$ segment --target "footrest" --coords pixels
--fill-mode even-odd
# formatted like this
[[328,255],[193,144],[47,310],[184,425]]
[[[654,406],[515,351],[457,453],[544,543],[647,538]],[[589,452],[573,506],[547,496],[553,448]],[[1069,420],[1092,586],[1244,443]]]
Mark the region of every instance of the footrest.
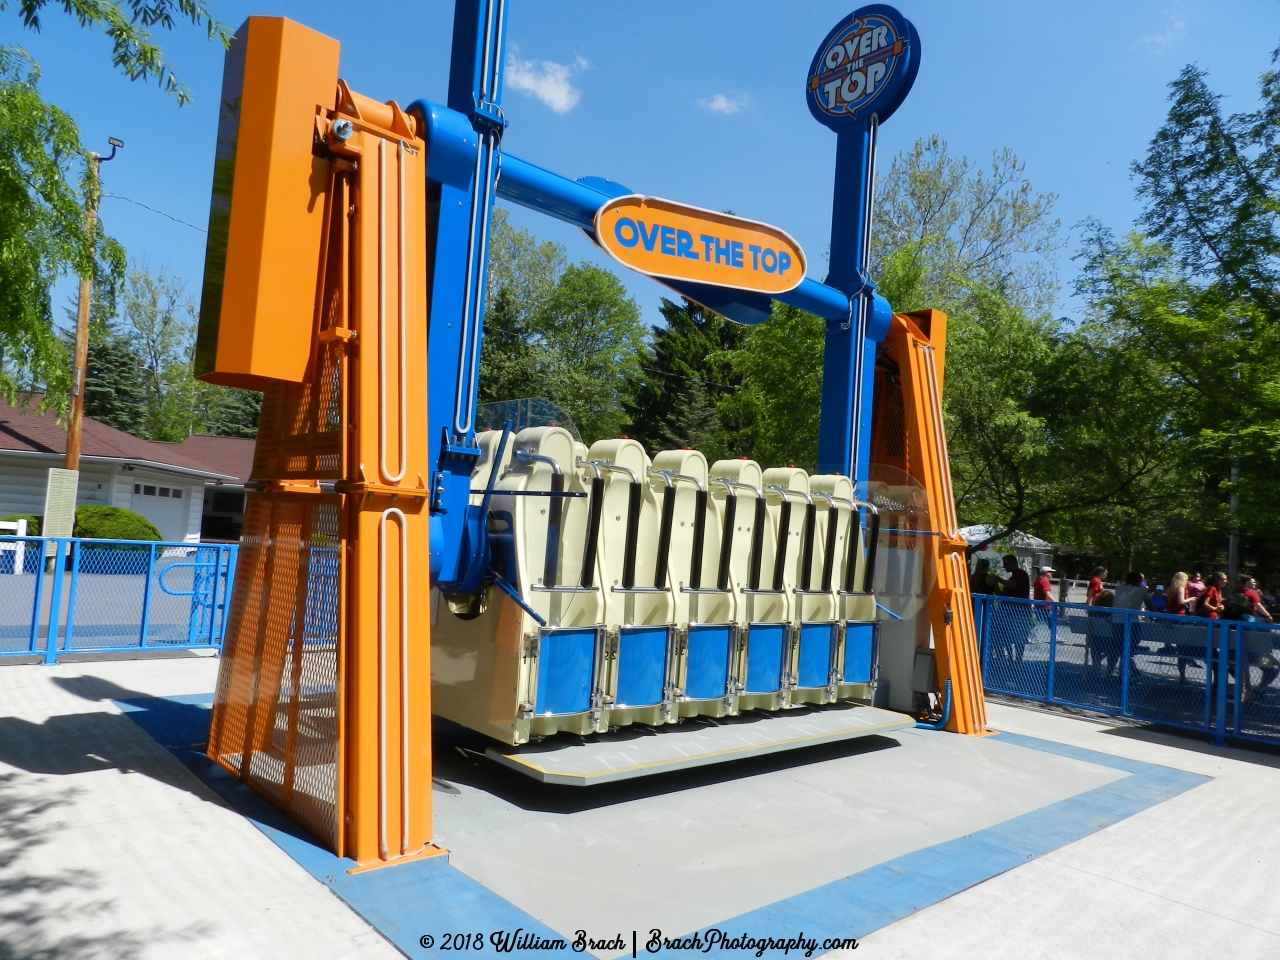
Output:
[[497,762],[543,782],[563,785],[586,786],[796,749],[913,727],[912,717],[874,707],[842,704],[790,714],[746,714],[709,726],[692,722],[661,728],[629,729],[584,740],[548,741],[516,747],[489,747],[485,754]]

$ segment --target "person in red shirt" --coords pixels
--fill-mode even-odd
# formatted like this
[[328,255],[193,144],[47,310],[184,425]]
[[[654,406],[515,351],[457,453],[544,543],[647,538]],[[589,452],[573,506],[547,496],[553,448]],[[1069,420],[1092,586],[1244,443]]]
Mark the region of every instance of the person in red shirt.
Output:
[[1049,574],[1057,571],[1048,566],[1041,566],[1038,572],[1038,576],[1033,585],[1033,596],[1036,601],[1052,601],[1052,587]]
[[1096,599],[1105,589],[1103,581],[1107,574],[1106,568],[1100,566],[1094,569],[1093,574],[1088,585],[1086,595],[1086,604],[1090,605],[1094,605]]
[[1257,584],[1254,578],[1246,576],[1240,576],[1237,591],[1245,596],[1251,603],[1251,615],[1262,621],[1271,622],[1273,618],[1262,602],[1261,597],[1256,588]]
[[1200,616],[1212,619],[1218,619],[1225,606],[1222,601],[1221,588],[1226,584],[1226,576],[1220,573],[1214,573],[1210,578],[1205,590],[1198,598],[1197,611]]

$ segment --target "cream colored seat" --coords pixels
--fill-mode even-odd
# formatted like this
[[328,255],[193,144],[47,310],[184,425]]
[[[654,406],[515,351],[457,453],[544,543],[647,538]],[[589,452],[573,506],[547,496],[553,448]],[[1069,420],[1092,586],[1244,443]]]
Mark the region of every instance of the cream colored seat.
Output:
[[662,525],[657,486],[650,476],[651,462],[639,442],[625,438],[599,441],[588,450],[586,468],[598,476],[603,488],[598,548],[605,601],[606,652],[605,701],[609,726],[621,726],[636,722],[659,724],[673,719],[672,674],[674,663],[674,602],[664,563],[659,567]]
[[736,712],[737,682],[737,595],[729,586],[719,587],[719,566],[724,535],[724,497],[716,498],[709,489],[709,473],[706,458],[696,450],[671,450],[658,453],[654,460],[655,484],[662,483],[664,509],[670,503],[670,542],[667,554],[667,582],[672,588],[675,605],[676,649],[673,692],[678,716],[725,716]]

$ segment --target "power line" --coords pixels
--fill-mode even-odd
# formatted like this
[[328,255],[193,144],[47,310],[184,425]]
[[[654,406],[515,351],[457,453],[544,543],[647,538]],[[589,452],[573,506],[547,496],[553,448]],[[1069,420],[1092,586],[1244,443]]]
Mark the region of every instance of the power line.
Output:
[[175,222],[203,233],[207,234],[207,230],[187,222],[162,211],[130,198],[107,192],[103,192],[102,196],[108,198],[120,199],[143,208],[149,211],[167,218]]
[[642,364],[640,364],[641,369],[666,377],[672,377],[693,382],[698,382],[711,387],[724,390],[736,391],[741,389],[741,385],[722,384],[695,377],[678,374],[671,371],[655,368]]

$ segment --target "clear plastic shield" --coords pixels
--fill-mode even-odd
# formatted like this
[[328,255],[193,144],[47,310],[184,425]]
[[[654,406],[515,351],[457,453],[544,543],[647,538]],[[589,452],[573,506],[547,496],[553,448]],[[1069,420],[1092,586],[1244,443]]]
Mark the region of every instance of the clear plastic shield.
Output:
[[905,620],[915,617],[924,606],[935,584],[936,572],[930,558],[932,554],[928,538],[938,536],[933,529],[928,494],[920,482],[899,468],[882,464],[871,464],[866,499],[880,510],[880,526],[874,582],[876,601],[894,615]]

